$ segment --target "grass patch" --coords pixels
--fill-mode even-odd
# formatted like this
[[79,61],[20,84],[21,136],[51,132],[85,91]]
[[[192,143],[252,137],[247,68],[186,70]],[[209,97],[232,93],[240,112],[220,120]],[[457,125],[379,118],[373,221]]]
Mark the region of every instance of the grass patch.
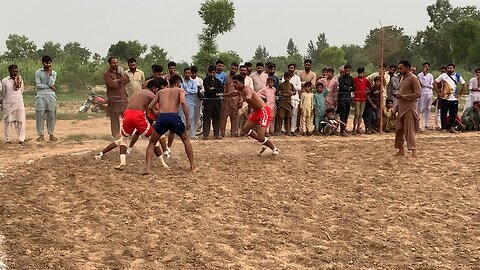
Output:
[[[79,113],[61,112],[57,112],[56,117],[57,120],[79,120],[84,121],[89,119],[102,118],[106,117],[106,114],[102,113]],[[35,112],[29,112],[26,114],[26,118],[30,120],[35,120],[35,116],[36,116]]]
[[108,135],[94,135],[82,133],[78,134],[71,134],[66,136],[65,139],[65,140],[70,141],[74,141],[78,143],[81,143],[85,141],[94,140],[99,140],[112,141],[112,137]]

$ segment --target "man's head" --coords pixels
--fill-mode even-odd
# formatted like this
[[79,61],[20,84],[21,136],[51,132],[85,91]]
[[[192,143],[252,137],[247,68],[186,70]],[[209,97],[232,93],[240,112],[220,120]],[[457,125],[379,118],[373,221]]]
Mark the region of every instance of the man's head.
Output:
[[429,72],[430,63],[428,62],[424,62],[422,65],[423,69],[422,67],[422,70],[425,74]]
[[[108,62],[111,70],[112,70],[116,71],[118,68],[118,64],[119,62],[117,57],[113,56],[112,56],[108,58]],[[45,64],[44,62],[44,66],[45,68]],[[43,59],[42,60],[43,62]]]
[[176,73],[176,63],[172,61],[170,62],[169,62],[167,66],[168,68],[169,74],[172,75]]
[[312,64],[312,60],[308,59],[305,59],[304,62],[304,67],[305,71],[309,72],[311,70]]
[[439,70],[441,74],[448,72],[447,71],[447,67],[446,66],[442,66],[442,68],[441,66]]
[[479,111],[480,109],[480,101],[475,101],[472,106],[472,107],[475,111]]
[[288,72],[292,74],[294,74],[296,68],[296,64],[292,63],[290,64],[288,64],[287,69],[288,67]]
[[238,67],[239,67],[238,63],[235,62],[231,64],[230,69],[230,74],[231,76],[235,75],[238,71]]
[[225,63],[221,60],[217,60],[216,63],[216,69],[217,73],[219,73],[223,72],[224,64]]
[[283,77],[285,82],[286,82],[288,83],[292,76],[293,75],[289,72],[285,72]]
[[165,79],[161,78],[157,78],[159,79],[154,79],[149,81],[146,86],[146,88],[150,90],[154,93],[156,94],[157,92],[158,91],[167,87],[168,86],[168,82]]
[[379,72],[383,72],[381,71],[385,72],[387,65],[386,67],[386,63],[381,64],[383,65],[379,65]]
[[386,105],[387,109],[390,109],[394,107],[394,103],[392,99],[386,99]]
[[197,77],[198,69],[198,67],[196,66],[192,66],[191,69],[191,74],[192,72],[191,78],[194,79]]
[[276,65],[274,63],[270,63],[267,68],[267,72],[269,76],[271,76],[275,75],[276,69]]
[[479,67],[475,69],[476,77],[480,79],[480,67]]
[[344,75],[345,75],[349,76],[351,71],[351,66],[347,64],[347,65],[344,66]]
[[244,76],[247,76],[248,72],[247,67],[245,65],[241,65],[239,69],[240,69],[240,74]]
[[235,90],[240,91],[244,89],[244,76],[240,74],[236,74],[238,75],[233,76],[232,80]]
[[454,74],[455,70],[455,65],[453,64],[448,64],[447,67],[447,73],[450,75]]
[[247,75],[250,75],[253,71],[253,64],[250,62],[245,62],[245,65],[247,69]]
[[135,58],[130,58],[130,60],[129,58],[127,62],[128,64],[129,70],[133,72],[135,72],[137,67],[136,60]]
[[18,74],[18,66],[14,64],[13,64],[9,66],[8,69],[11,79],[12,78],[16,77]]
[[390,65],[389,68],[389,72],[388,72],[390,76],[393,76],[397,70],[397,66],[395,65]]
[[414,66],[413,65],[410,69],[411,73],[415,74],[416,76],[417,72],[417,68]]
[[316,92],[321,93],[322,93],[324,89],[324,85],[323,82],[320,81],[316,83]]
[[185,68],[184,69],[184,76],[185,80],[190,80],[190,79],[192,75],[192,71],[191,67],[187,67]]
[[256,65],[256,70],[258,74],[264,73],[263,72],[264,68],[264,64],[261,62],[257,62]]
[[374,86],[378,88],[380,87],[381,81],[381,76],[376,76],[374,79]]
[[274,84],[274,82],[273,78],[269,77],[267,80],[267,87],[272,88],[273,88]]
[[215,77],[216,71],[216,67],[214,66],[209,66],[208,69],[208,75],[210,79],[214,79]]
[[411,65],[409,61],[405,60],[404,60],[400,62],[399,61],[398,67],[399,73],[404,76],[411,72]]
[[152,74],[155,79],[163,78],[163,67],[161,65],[155,64],[154,65],[153,64],[151,68],[152,70]]
[[357,69],[357,71],[358,77],[363,79],[364,77],[365,79],[365,68],[361,67]]
[[169,81],[170,87],[179,87],[181,83],[182,80],[180,76],[176,74],[172,74],[174,75],[170,76]]

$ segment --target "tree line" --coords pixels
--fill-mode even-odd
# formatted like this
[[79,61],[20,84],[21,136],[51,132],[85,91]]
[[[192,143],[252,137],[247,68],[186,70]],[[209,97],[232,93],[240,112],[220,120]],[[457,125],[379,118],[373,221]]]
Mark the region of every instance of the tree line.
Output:
[[[470,70],[480,65],[480,9],[475,6],[454,7],[449,0],[437,0],[435,4],[428,6],[426,10],[430,20],[430,24],[413,36],[406,35],[402,26],[384,26],[384,62],[391,64],[397,63],[400,59],[408,59],[416,66],[427,60],[435,67],[452,63],[465,70]],[[62,46],[59,42],[47,41],[40,47],[24,35],[10,34],[5,42],[7,50],[0,55],[1,75],[7,76],[6,67],[12,63],[18,64],[27,85],[34,85],[34,72],[41,66],[39,59],[44,55],[49,55],[54,59],[56,71],[60,74],[58,85],[63,85],[70,89],[75,89],[97,84],[103,84],[102,75],[107,67],[106,58],[115,55],[124,63],[132,57],[137,59],[138,66],[148,74],[152,64],[156,63],[165,67],[169,61],[168,52],[158,45],[146,45],[136,40],[122,41],[112,44],[104,57],[84,47],[78,42],[70,42]],[[379,61],[380,39],[380,28],[370,30],[362,46],[354,44],[346,44],[340,47],[329,45],[325,33],[319,33],[315,40],[310,40],[307,45],[307,55],[301,55],[297,46],[291,37],[286,44],[286,55],[272,56],[266,47],[259,44],[249,62],[271,62],[276,64],[278,72],[286,71],[287,64],[294,63],[301,67],[305,58],[313,60],[315,71],[326,66],[337,68],[347,63],[355,67],[363,67],[372,71]],[[204,23],[204,27],[198,37],[199,49],[192,57],[193,63],[181,62],[176,64],[178,71],[191,64],[198,66],[202,72],[219,58],[228,64],[232,62],[244,62],[238,53],[232,50],[223,52],[219,51],[216,39],[219,35],[229,33],[235,26],[235,6],[228,0],[206,0],[201,6],[198,12]]]

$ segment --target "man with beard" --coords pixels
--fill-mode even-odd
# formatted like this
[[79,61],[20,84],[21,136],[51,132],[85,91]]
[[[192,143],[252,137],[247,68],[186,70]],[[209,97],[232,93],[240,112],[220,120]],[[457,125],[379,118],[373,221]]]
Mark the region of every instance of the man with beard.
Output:
[[[221,118],[221,124],[220,128],[222,137],[226,137],[226,130],[227,118],[230,118],[231,128],[230,126],[231,132],[231,137],[236,137],[238,129],[237,123],[238,117],[238,113],[240,106],[240,102],[239,97],[236,96],[232,97],[225,97],[223,101],[222,107]],[[233,77],[237,74],[238,68],[238,63],[232,63],[230,68],[230,72],[228,77],[226,86],[224,94],[227,94],[234,91],[233,82]]]
[[429,130],[430,108],[432,102],[433,94],[433,84],[434,80],[433,76],[429,71],[430,64],[426,61],[423,65],[423,71],[417,76],[420,82],[421,88],[421,96],[418,101],[418,105],[419,123],[420,130],[422,130],[421,122],[422,114],[424,117],[424,128]]
[[110,118],[111,124],[111,132],[112,136],[116,138],[120,136],[120,118],[125,110],[128,104],[127,97],[125,91],[126,84],[127,84],[131,81],[123,69],[118,66],[118,59],[112,56],[107,60],[110,66],[105,72],[103,76],[104,81],[106,85],[107,91],[107,99],[108,105],[107,110],[107,114]]
[[[455,73],[455,65],[450,63],[447,67],[447,72],[439,76],[435,81],[433,85],[435,90],[439,89],[439,84],[442,84],[443,89],[441,95],[440,105],[441,109],[441,122],[442,130],[447,130],[453,133],[457,133],[454,128],[458,112],[458,99],[463,93],[465,86],[465,82],[460,74]],[[458,94],[456,89],[459,82],[463,86]],[[448,123],[447,121],[447,114],[450,116]]]
[[268,76],[264,71],[264,65],[262,62],[258,62],[256,65],[256,72],[251,74],[250,77],[252,78],[254,85],[254,90],[257,92],[262,89],[266,87],[266,83]]
[[36,71],[35,75],[35,79],[37,91],[37,94],[35,98],[36,122],[36,128],[38,136],[36,141],[40,142],[44,140],[44,123],[46,118],[47,128],[50,137],[50,141],[58,141],[58,139],[53,135],[56,121],[56,85],[55,85],[57,74],[52,68],[52,59],[48,56],[44,56],[42,59],[43,68]]
[[130,80],[130,81],[126,86],[126,90],[127,98],[130,98],[134,91],[141,89],[142,89],[142,87],[145,83],[145,76],[142,70],[137,69],[136,59],[132,58],[131,58],[127,60],[129,69],[126,73]]
[[[294,86],[293,91],[294,89],[294,94],[291,98],[291,102],[293,107],[292,112],[291,130],[289,131],[286,130],[286,133],[290,133],[295,135],[294,131],[295,132],[299,126],[299,122],[297,118],[298,114],[298,110],[300,102],[300,96],[299,92],[301,91],[302,87],[302,83],[301,78],[297,75],[295,73],[296,65],[292,63],[287,65],[287,69],[288,67],[288,72],[291,76],[290,80],[288,81]],[[284,82],[286,78],[282,77],[282,82]]]
[[411,158],[417,158],[417,148],[415,135],[415,131],[417,127],[418,120],[417,109],[417,101],[420,96],[420,91],[421,87],[418,78],[410,71],[411,65],[409,61],[401,61],[398,66],[400,74],[403,76],[398,93],[396,93],[394,97],[398,99],[398,114],[396,127],[395,144],[395,148],[398,149],[397,156],[401,156],[405,155],[404,144],[406,138],[407,149],[413,152],[412,153]]
[[268,77],[272,79],[274,83],[273,87],[276,89],[277,89],[280,83],[280,82],[279,78],[275,75],[276,69],[276,65],[274,63],[270,63],[267,68],[267,71]]
[[[302,89],[306,82],[310,82],[312,86],[316,86],[317,76],[312,70],[311,72],[312,64],[312,60],[308,59],[304,59],[304,70],[302,70],[298,72],[298,76],[300,77],[301,83],[301,85]],[[293,107],[292,114],[292,129],[297,129],[298,123],[300,123],[300,114],[298,113],[298,109],[300,101],[294,103],[292,102]],[[300,97],[303,91],[301,90],[300,90],[299,95]]]
[[3,113],[3,119],[5,126],[4,130],[5,142],[7,143],[11,143],[10,134],[11,127],[14,126],[19,140],[19,144],[24,144],[25,138],[25,131],[26,117],[23,97],[24,85],[22,78],[18,72],[18,66],[13,64],[8,67],[9,75],[2,80],[1,86],[4,100],[2,105]]
[[220,122],[222,101],[216,94],[224,92],[224,87],[221,81],[216,78],[216,67],[211,65],[208,69],[208,75],[204,81],[205,97],[203,107],[203,139],[207,140],[210,132],[210,128],[213,124],[213,131],[215,139],[221,139],[220,132]]

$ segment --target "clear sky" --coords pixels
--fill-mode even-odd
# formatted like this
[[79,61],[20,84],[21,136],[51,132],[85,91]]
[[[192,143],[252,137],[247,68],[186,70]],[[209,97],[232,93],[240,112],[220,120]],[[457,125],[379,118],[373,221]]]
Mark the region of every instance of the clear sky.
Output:
[[[105,56],[110,45],[120,40],[136,40],[149,45],[156,44],[167,50],[170,60],[191,62],[191,57],[198,50],[197,35],[202,30],[202,22],[197,12],[203,1],[183,0],[172,1],[146,0],[139,1],[115,0],[18,0],[5,12],[0,15],[0,40],[4,41],[10,33],[26,35],[40,47],[45,42],[50,40],[64,44],[70,41],[77,41],[92,51]],[[286,54],[286,44],[292,37],[301,54],[305,54],[308,40],[316,40],[318,33],[324,32],[330,45],[354,44],[363,45],[365,37],[371,29],[378,27],[380,19],[383,25],[396,25],[404,28],[406,34],[413,35],[418,31],[424,29],[429,20],[426,10],[427,5],[433,4],[436,0],[405,0],[401,1],[375,0],[362,1],[352,0],[343,1],[297,0],[286,1],[233,0],[236,10],[236,26],[233,31],[219,37],[218,42],[221,50],[233,50],[239,53],[244,61],[250,60],[259,44],[264,45],[273,56]],[[450,0],[454,6],[479,5],[479,0]],[[0,53],[6,50],[5,43],[1,42]]]

